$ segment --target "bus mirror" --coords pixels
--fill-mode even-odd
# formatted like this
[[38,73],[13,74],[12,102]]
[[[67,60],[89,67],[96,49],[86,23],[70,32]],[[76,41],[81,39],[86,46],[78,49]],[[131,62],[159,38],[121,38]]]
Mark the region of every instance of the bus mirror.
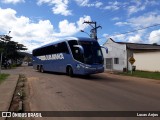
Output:
[[108,48],[107,47],[101,46],[101,48],[104,48],[106,52],[107,54],[108,52]]
[[75,47],[79,49],[81,54],[85,53],[84,52],[84,50],[82,46],[80,45],[75,45],[72,47]]

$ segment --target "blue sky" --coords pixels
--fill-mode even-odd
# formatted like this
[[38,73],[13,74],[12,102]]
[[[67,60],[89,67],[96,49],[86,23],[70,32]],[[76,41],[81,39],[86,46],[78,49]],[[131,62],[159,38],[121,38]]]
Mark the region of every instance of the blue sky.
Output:
[[[98,25],[102,26],[102,29],[98,29],[98,36],[100,44],[102,44],[110,37],[116,41],[120,41],[138,43],[156,43],[160,44],[160,25],[156,24],[160,24],[160,3],[156,0],[0,0],[0,34],[6,34],[11,31],[10,35],[12,36],[14,40],[27,46],[30,51],[35,48],[47,43],[51,42],[57,39],[70,36],[79,36],[88,37],[87,34],[80,32],[81,29],[89,33],[91,28],[91,27],[86,24],[83,24],[84,20],[89,21],[96,21]],[[157,25],[149,28],[126,34],[120,34],[126,32],[135,30],[147,27]]]

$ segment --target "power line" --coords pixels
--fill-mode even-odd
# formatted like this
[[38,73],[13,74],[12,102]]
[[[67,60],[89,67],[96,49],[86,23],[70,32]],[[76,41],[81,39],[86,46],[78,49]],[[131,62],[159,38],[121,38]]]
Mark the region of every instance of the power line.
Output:
[[134,32],[141,30],[146,29],[153,27],[160,26],[160,24],[155,24],[150,26],[149,26],[137,29],[130,31],[125,32],[116,34],[114,35],[110,35],[113,36],[114,36],[126,34]]
[[[137,29],[130,31],[125,32],[112,35],[110,37],[121,35],[130,33],[135,32],[140,30],[147,29],[153,27],[160,26],[160,24],[156,24],[142,28]],[[102,39],[107,37],[100,37],[102,38],[98,38],[98,39]],[[157,36],[156,35],[156,37],[157,37]]]

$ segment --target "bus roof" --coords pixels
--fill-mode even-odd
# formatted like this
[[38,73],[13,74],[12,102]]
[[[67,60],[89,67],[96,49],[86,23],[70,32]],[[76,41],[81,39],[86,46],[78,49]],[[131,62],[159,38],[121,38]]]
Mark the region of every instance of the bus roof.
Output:
[[82,37],[67,37],[67,38],[55,40],[55,41],[42,46],[34,49],[34,50],[45,47],[56,44],[66,41],[73,40],[86,41],[96,41],[96,40],[92,38]]

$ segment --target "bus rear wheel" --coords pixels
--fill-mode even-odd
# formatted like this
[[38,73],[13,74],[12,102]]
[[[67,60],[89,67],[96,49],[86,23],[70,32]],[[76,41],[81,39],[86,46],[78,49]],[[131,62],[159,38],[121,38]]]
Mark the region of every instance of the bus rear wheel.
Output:
[[44,73],[44,70],[42,65],[40,68],[40,72]]
[[73,71],[72,67],[68,67],[67,72],[67,74],[71,77],[73,77]]

